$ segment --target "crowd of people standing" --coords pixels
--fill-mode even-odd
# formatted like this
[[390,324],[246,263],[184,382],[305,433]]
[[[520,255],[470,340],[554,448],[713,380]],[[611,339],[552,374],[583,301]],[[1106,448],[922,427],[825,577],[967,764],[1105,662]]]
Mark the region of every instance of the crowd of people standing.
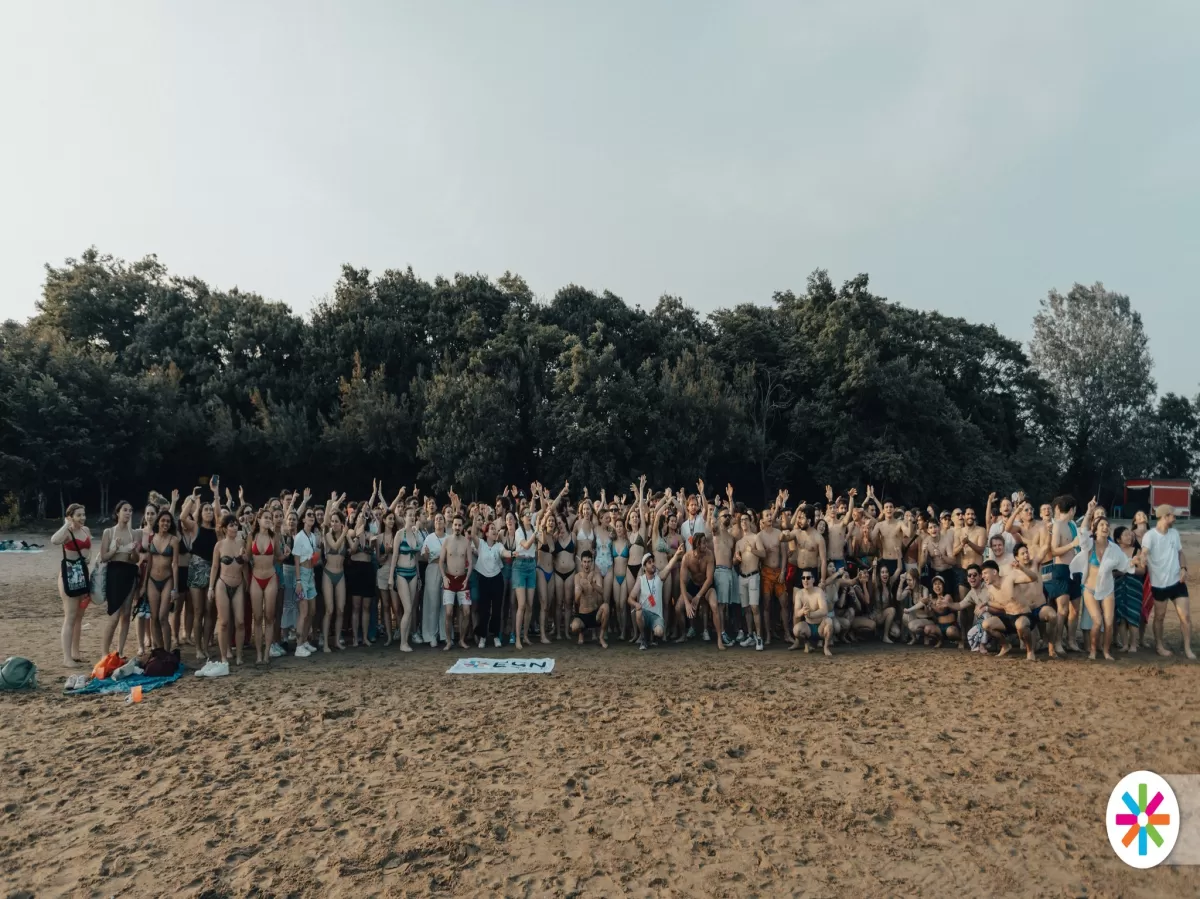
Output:
[[136,526],[130,502],[116,503],[113,524],[94,540],[82,505],[73,504],[52,540],[64,555],[57,585],[63,602],[62,652],[66,667],[82,664],[81,622],[91,603],[106,612],[101,650],[124,656],[133,621],[138,652],[193,646],[199,676],[227,676],[252,651],[259,666],[288,654],[301,658],[380,643],[411,653],[416,646],[492,649],[566,640],[637,643],[641,648],[700,639],[718,647],[764,649],[774,641],[831,655],[835,645],[871,640],[933,646],[944,644],[1005,656],[1018,645],[1029,659],[1085,651],[1090,659],[1145,648],[1169,656],[1162,632],[1169,605],[1177,610],[1185,656],[1193,660],[1185,560],[1171,507],[1158,507],[1154,524],[1141,512],[1130,526],[1113,528],[1095,499],[1080,513],[1070,495],[1035,508],[1023,495],[989,496],[981,509],[902,508],[868,488],[860,503],[856,489],[790,508],[787,490],[762,509],[735,500],[732,486],[710,495],[701,480],[692,494],[681,489],[648,490],[644,477],[621,496],[572,494],[568,483],[555,494],[536,481],[527,491],[508,486],[492,503],[464,503],[452,489],[446,502],[403,489],[389,502],[377,481],[368,499],[348,502],[344,493],[316,503],[309,490],[282,493],[254,505],[239,487],[236,499],[215,477],[186,496],[152,493]]

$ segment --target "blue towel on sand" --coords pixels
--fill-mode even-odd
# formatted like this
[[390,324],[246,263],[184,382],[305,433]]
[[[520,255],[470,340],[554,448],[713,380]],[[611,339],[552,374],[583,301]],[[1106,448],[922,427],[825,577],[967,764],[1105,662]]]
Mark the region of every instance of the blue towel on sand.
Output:
[[68,695],[109,694],[122,693],[129,693],[134,686],[141,686],[143,693],[171,683],[182,677],[185,672],[185,668],[181,663],[178,669],[173,675],[168,676],[156,677],[145,675],[136,675],[117,681],[111,679],[91,680],[83,687],[72,691],[68,691]]

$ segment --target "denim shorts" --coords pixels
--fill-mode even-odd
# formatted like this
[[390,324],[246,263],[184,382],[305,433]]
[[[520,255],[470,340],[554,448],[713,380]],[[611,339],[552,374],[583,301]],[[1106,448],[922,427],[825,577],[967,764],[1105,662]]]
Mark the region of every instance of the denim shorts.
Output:
[[512,568],[512,585],[514,589],[525,589],[532,590],[536,588],[536,570],[535,559],[531,557],[519,557],[514,560]]
[[301,567],[299,570],[299,582],[304,600],[312,600],[316,598],[317,594],[314,569]]

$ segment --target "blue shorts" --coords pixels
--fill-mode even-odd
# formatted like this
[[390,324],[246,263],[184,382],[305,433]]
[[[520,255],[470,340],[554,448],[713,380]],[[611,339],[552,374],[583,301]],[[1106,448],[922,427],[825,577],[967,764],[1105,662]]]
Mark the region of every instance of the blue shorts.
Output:
[[523,589],[532,590],[536,588],[536,570],[535,559],[531,557],[519,557],[514,560],[512,568],[512,585],[514,589]]
[[1044,592],[1048,599],[1054,600],[1065,595],[1073,599],[1081,595],[1073,592],[1072,583],[1073,579],[1068,565],[1055,563],[1048,566],[1043,566],[1043,573],[1049,568],[1050,578],[1043,581]]

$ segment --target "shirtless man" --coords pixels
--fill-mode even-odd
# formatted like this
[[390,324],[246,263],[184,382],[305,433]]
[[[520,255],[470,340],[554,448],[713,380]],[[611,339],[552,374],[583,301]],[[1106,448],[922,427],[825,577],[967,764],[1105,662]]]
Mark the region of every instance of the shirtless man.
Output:
[[1000,645],[999,657],[1005,657],[1011,650],[1007,637],[1015,633],[1026,650],[1028,660],[1036,661],[1033,645],[1033,633],[1030,622],[1028,606],[1015,596],[1013,589],[1018,574],[1024,574],[1027,579],[1040,586],[1040,573],[1032,567],[1026,570],[1015,568],[1006,576],[1001,579],[999,567],[994,560],[988,560],[982,566],[983,574],[989,593],[988,604],[983,608],[992,614],[984,622],[984,626]]
[[[953,529],[949,527],[943,532],[938,520],[930,520],[926,527],[926,535],[920,546],[918,570],[925,571],[928,564],[930,571],[930,577],[941,577],[947,596],[953,596],[957,580],[955,570],[954,539]],[[944,524],[950,525],[950,520],[948,514]]]
[[[1031,625],[1045,638],[1047,634],[1054,637],[1057,620],[1057,615],[1053,605],[1047,602],[1040,573],[1041,568],[1033,556],[1028,544],[1018,544],[1015,556],[1014,579],[1013,593],[1015,598],[1029,608]],[[1048,645],[1049,658],[1056,658],[1055,646],[1051,641]],[[1039,572],[1039,577],[1029,577],[1028,572]]]
[[773,601],[778,601],[780,605],[781,620],[786,623],[784,586],[782,582],[783,552],[781,546],[782,532],[775,526],[776,516],[776,508],[782,501],[786,501],[786,494],[781,492],[775,506],[763,511],[763,523],[758,535],[764,552],[760,569],[761,579],[761,589],[762,635],[766,645],[771,644],[771,618]]
[[812,524],[809,514],[809,507],[802,506],[796,511],[792,529],[783,535],[793,543],[794,551],[792,561],[798,572],[811,571],[817,581],[824,581],[827,568],[825,543]]
[[997,534],[989,538],[989,558],[997,563],[998,568],[1001,578],[1006,577],[1010,572],[1015,562],[1015,557],[1009,552],[1003,535]]
[[741,513],[742,538],[736,542],[733,560],[737,568],[739,601],[747,623],[748,632],[746,638],[740,643],[742,647],[754,646],[760,652],[764,647],[759,611],[760,597],[760,563],[766,554],[759,535],[751,530],[751,514]]
[[[960,570],[958,591],[960,599],[964,599],[971,588],[966,576],[972,565],[979,566],[983,563],[987,537],[986,529],[977,523],[975,510],[969,507],[963,511],[962,526],[955,529],[954,551],[959,561]],[[983,577],[980,573],[980,585]]]
[[827,530],[827,559],[832,562],[837,570],[844,568],[849,540],[849,527],[852,519],[853,507],[856,490],[852,488],[848,491],[849,504],[839,496],[835,502],[831,485],[827,485],[826,490],[827,504],[825,518]]
[[[700,603],[706,603],[711,613],[713,622],[721,621],[714,586],[714,558],[708,547],[707,534],[697,531],[693,536],[691,549],[685,554],[681,567],[681,592],[676,609],[678,615],[685,617],[689,624],[688,632],[675,642],[685,642],[690,634],[694,634],[693,622]],[[719,638],[717,644],[719,649],[724,651],[727,645]]]
[[887,568],[890,576],[895,576],[901,565],[903,542],[911,536],[901,521],[895,519],[895,505],[890,500],[883,502],[883,517],[876,522],[872,530],[872,538],[878,550],[880,565]]
[[1070,565],[1078,553],[1079,542],[1078,529],[1074,519],[1076,504],[1074,497],[1065,494],[1054,500],[1055,515],[1050,534],[1049,563],[1051,567],[1051,578],[1043,583],[1049,600],[1055,604],[1057,613],[1056,651],[1061,655],[1065,650],[1080,651],[1075,637],[1078,630],[1082,592],[1082,580],[1072,577]]
[[803,571],[800,575],[800,585],[793,591],[793,642],[788,649],[794,650],[800,647],[802,641],[806,653],[810,652],[811,646],[823,639],[824,655],[832,657],[831,646],[833,634],[833,619],[829,617],[829,605],[825,590],[817,584],[812,571]]
[[605,634],[609,612],[608,604],[603,601],[603,581],[595,567],[592,550],[584,550],[580,555],[580,569],[576,572],[574,580],[574,613],[569,626],[570,632],[578,635],[578,645],[584,644],[586,630],[593,629],[597,630],[598,641],[602,648],[607,649]]
[[739,603],[738,589],[733,569],[734,547],[740,532],[740,524],[732,525],[733,508],[732,503],[733,489],[731,485],[727,489],[728,502],[721,506],[719,496],[714,503],[714,511],[710,520],[712,533],[712,546],[714,558],[714,584],[717,598],[719,617],[714,619],[714,626],[724,647],[732,646],[734,641],[729,634],[729,619],[733,614],[733,605]]
[[468,649],[466,640],[471,624],[471,599],[468,585],[471,569],[471,541],[463,534],[464,520],[461,513],[456,513],[452,520],[452,535],[444,540],[438,562],[443,582],[443,605],[445,620],[446,643],[444,650],[448,651],[451,647],[454,630],[454,611],[456,602],[460,610],[459,648]]

